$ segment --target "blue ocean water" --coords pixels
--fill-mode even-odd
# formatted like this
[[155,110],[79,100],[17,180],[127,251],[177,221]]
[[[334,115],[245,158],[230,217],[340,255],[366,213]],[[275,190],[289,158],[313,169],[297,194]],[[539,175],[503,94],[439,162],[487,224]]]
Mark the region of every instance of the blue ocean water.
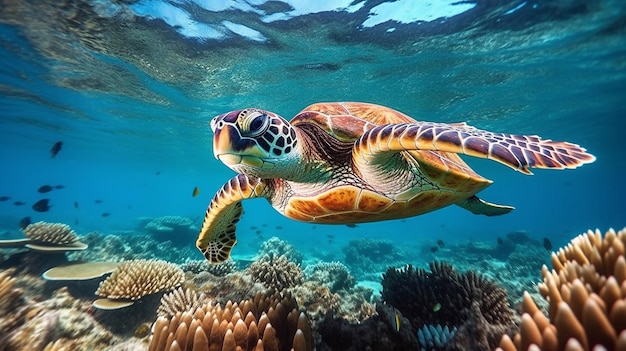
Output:
[[[140,218],[170,215],[195,217],[199,226],[212,195],[234,173],[213,158],[210,119],[217,114],[246,107],[270,109],[288,119],[311,103],[323,101],[363,101],[389,106],[420,120],[443,122],[466,122],[478,128],[501,132],[529,134],[581,144],[597,157],[596,162],[573,171],[537,170],[529,177],[490,161],[465,158],[479,173],[495,182],[479,195],[487,200],[517,207],[513,213],[499,217],[480,217],[454,206],[414,218],[347,227],[298,223],[280,216],[263,200],[246,201],[234,255],[254,254],[260,242],[251,226],[260,227],[266,237],[279,236],[306,254],[323,247],[336,252],[352,238],[384,238],[409,248],[442,239],[448,241],[491,240],[510,232],[527,231],[531,237],[549,237],[557,248],[588,228],[622,228],[626,223],[625,150],[622,136],[626,127],[623,104],[626,99],[626,9],[622,1],[432,1],[429,6],[402,1],[323,1],[308,5],[297,1],[137,1],[80,0],[59,2],[4,1],[0,15],[0,195],[11,198],[0,203],[0,229],[19,236],[18,223],[23,216],[42,221],[67,223],[80,233],[134,231]],[[30,205],[46,197],[52,206],[48,212],[34,212]],[[44,184],[65,186],[42,195],[36,190]],[[52,159],[49,150],[56,141],[64,142],[61,151]],[[195,186],[201,190],[199,196],[191,197]],[[333,243],[326,240],[327,234],[335,235]]]

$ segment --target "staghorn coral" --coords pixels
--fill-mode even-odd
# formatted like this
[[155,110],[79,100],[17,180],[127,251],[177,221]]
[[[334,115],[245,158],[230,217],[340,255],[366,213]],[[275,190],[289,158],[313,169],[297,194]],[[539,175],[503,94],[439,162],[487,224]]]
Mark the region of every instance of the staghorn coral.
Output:
[[163,291],[169,291],[181,285],[184,280],[184,273],[177,265],[163,261],[157,260],[134,260],[120,263],[120,264],[107,279],[101,282],[96,292],[97,295],[111,299],[121,299],[136,300],[148,295]]
[[314,339],[306,315],[298,310],[295,300],[289,296],[269,295],[257,294],[256,298],[234,303],[229,301],[223,306],[211,302],[193,310],[178,313],[171,318],[159,317],[155,323],[154,331],[148,351],[181,350],[197,351],[204,350],[214,350],[233,351],[237,350],[310,351],[314,350]]
[[446,346],[438,349],[453,350],[466,348],[481,349],[492,349],[497,346],[501,335],[513,327],[513,312],[508,305],[506,291],[487,279],[472,271],[458,274],[450,264],[433,262],[430,266],[431,273],[421,269],[415,269],[410,265],[403,269],[389,269],[383,276],[383,286],[382,297],[384,301],[394,307],[406,317],[415,331],[431,324],[458,330]]
[[322,262],[305,267],[304,273],[307,281],[315,281],[326,286],[334,293],[340,290],[349,290],[353,288],[356,282],[354,278],[346,266],[340,262],[337,261],[333,262]]
[[28,225],[22,232],[33,241],[49,243],[61,245],[71,244],[78,241],[76,234],[68,225],[60,223],[49,223],[41,221]]
[[303,272],[299,265],[288,260],[286,256],[275,256],[265,255],[264,257],[250,265],[247,270],[254,280],[263,284],[270,288],[274,289],[278,291],[297,286],[303,282]]
[[552,254],[552,264],[553,268],[550,272],[546,266],[542,267],[543,282],[538,285],[540,294],[549,302],[547,318],[526,291],[524,295],[520,331],[511,339],[507,334],[502,338],[499,350],[509,351],[530,349],[547,351],[558,350],[626,350],[626,227],[616,233],[612,228],[602,236],[600,230],[590,231],[575,238],[564,248]]
[[160,317],[164,317],[170,319],[178,312],[192,311],[201,305],[206,295],[202,294],[198,295],[195,291],[188,288],[184,289],[180,286],[174,290],[163,295],[160,305],[157,310],[157,315]]

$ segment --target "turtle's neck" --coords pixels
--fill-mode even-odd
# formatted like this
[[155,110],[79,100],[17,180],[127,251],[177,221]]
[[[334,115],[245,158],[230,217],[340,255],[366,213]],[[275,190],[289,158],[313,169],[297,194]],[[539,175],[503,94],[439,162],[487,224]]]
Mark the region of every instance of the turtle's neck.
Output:
[[298,123],[296,130],[298,143],[293,151],[293,156],[286,165],[284,180],[306,183],[315,182],[326,182],[332,175],[333,171],[340,167],[345,166],[347,162],[350,162],[353,143],[348,143],[340,141],[316,125],[308,123]]

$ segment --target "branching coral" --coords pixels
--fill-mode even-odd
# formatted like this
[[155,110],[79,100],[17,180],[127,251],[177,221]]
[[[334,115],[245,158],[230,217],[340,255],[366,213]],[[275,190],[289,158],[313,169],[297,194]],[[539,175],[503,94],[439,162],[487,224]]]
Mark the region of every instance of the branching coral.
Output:
[[218,264],[210,264],[207,260],[203,259],[204,260],[189,260],[181,264],[181,269],[186,272],[191,272],[197,274],[203,272],[208,272],[215,276],[221,277],[236,271],[236,263],[232,260],[228,260]]
[[434,262],[430,266],[431,272],[409,266],[404,269],[390,269],[384,274],[382,283],[383,287],[382,297],[385,302],[398,309],[416,330],[428,325],[438,325],[457,330],[450,343],[478,349],[493,348],[498,344],[500,336],[513,326],[513,312],[508,305],[506,291],[490,281],[472,271],[458,274],[450,264]]
[[49,223],[40,221],[29,225],[22,232],[33,241],[43,242],[61,245],[71,244],[78,241],[76,234],[68,225],[60,223]]
[[355,283],[355,280],[346,266],[340,262],[321,262],[307,267],[304,271],[306,279],[318,282],[328,287],[333,293],[342,290],[348,290],[354,287]]
[[603,237],[599,230],[587,232],[573,239],[568,246],[552,254],[552,272],[545,265],[542,269],[543,282],[539,284],[539,293],[549,301],[548,318],[541,312],[528,293],[524,293],[522,320],[519,333],[512,339],[506,335],[500,343],[501,350],[509,351],[534,349],[547,351],[558,350],[626,350],[626,228],[617,233],[611,229]]
[[121,299],[136,300],[145,296],[161,291],[166,291],[171,290],[181,285],[184,280],[184,273],[177,265],[163,261],[153,260],[136,260],[123,262],[117,267],[107,279],[101,282],[96,294],[111,299]]
[[218,304],[208,303],[194,310],[176,313],[172,318],[159,317],[155,323],[154,334],[150,342],[149,351],[179,350],[183,351],[218,350],[228,351],[243,350],[288,351],[312,351],[314,347],[312,332],[305,314],[299,311],[295,302],[292,297],[264,296],[259,294],[253,299],[242,301],[236,304],[229,301],[222,307]]
[[262,243],[259,253],[262,255],[266,255],[278,257],[279,256],[285,256],[289,261],[301,264],[303,259],[303,255],[289,243],[276,237],[271,237],[271,238]]
[[179,312],[192,311],[201,305],[206,295],[202,294],[198,295],[194,290],[188,289],[183,289],[181,286],[176,289],[163,295],[160,305],[157,310],[157,315],[160,317],[164,317],[170,319]]
[[253,263],[248,267],[248,271],[254,280],[278,291],[279,291],[296,286],[302,283],[303,279],[303,272],[299,265],[288,260],[286,256],[278,256],[278,257],[266,255],[261,259]]

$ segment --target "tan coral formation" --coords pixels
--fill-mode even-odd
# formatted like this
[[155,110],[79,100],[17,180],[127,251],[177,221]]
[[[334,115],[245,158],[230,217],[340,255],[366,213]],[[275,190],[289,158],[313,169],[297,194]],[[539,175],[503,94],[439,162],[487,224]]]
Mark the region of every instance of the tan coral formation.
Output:
[[270,288],[280,291],[300,285],[303,281],[303,272],[300,266],[296,263],[289,261],[287,257],[283,255],[279,256],[269,255],[265,255],[260,260],[253,263],[247,268],[254,281],[261,283]]
[[41,221],[28,225],[23,231],[23,233],[32,240],[35,241],[63,245],[72,244],[78,241],[78,238],[76,234],[68,225],[60,223],[49,223]]
[[549,301],[548,318],[540,310],[527,292],[524,295],[522,306],[523,312],[519,333],[512,339],[506,334],[502,339],[499,350],[509,351],[520,350],[567,351],[590,350],[607,350],[626,351],[626,227],[616,233],[612,228],[603,235],[599,230],[587,232],[573,239],[568,246],[552,254],[552,272],[544,265],[542,269],[543,282],[538,285],[540,294]]
[[176,350],[185,351],[221,350],[226,351],[263,351],[312,351],[314,347],[314,342],[310,325],[306,316],[303,312],[299,312],[295,300],[289,296],[281,297],[277,295],[268,296],[258,293],[255,298],[235,303],[229,301],[223,306],[211,302],[203,305],[192,311],[178,312],[171,318],[159,317],[155,324],[153,336],[148,351],[155,351]]
[[187,288],[178,287],[177,289],[163,295],[159,306],[157,310],[157,316],[170,319],[179,312],[193,311],[200,306],[205,298],[205,294],[199,294],[194,290]]
[[163,291],[169,291],[181,285],[184,280],[184,272],[175,264],[160,260],[132,260],[120,263],[119,265],[106,280],[100,283],[99,287],[96,292],[96,295],[115,300],[116,299],[136,300],[148,295]]

